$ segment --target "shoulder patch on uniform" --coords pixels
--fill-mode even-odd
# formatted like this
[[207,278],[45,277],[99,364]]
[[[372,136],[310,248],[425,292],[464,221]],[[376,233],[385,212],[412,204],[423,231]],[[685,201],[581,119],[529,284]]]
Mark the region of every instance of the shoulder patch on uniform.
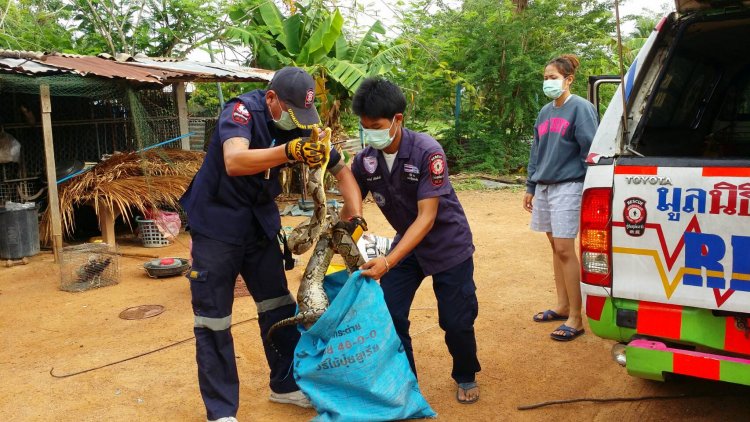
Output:
[[442,185],[444,183],[445,169],[445,161],[444,157],[442,153],[438,152],[439,153],[434,153],[429,156],[428,160],[430,171],[431,180],[433,185],[438,186]]
[[247,109],[242,102],[237,102],[234,107],[232,114],[232,120],[239,124],[247,125],[251,119],[250,113]]

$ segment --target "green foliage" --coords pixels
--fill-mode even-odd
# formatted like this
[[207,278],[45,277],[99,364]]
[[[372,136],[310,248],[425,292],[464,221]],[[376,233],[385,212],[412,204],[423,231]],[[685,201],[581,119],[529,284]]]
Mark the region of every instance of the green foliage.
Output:
[[466,179],[453,181],[451,183],[455,191],[464,191],[485,190],[486,188],[484,184],[479,180],[475,178],[470,178]]
[[[612,0],[467,0],[459,1],[411,0],[401,17],[397,28],[387,28],[382,22],[369,20],[367,25],[359,25],[364,11],[363,1],[298,0],[0,0],[0,48],[83,53],[144,53],[150,56],[185,56],[193,50],[217,45],[224,50],[251,50],[244,64],[274,70],[290,64],[304,67],[316,78],[321,115],[327,124],[340,131],[343,126],[356,136],[357,118],[349,112],[350,97],[365,77],[384,74],[402,87],[407,97],[406,126],[435,135],[445,147],[453,171],[471,170],[498,173],[524,171],[537,112],[548,101],[541,92],[542,73],[547,61],[563,53],[577,54],[581,61],[572,92],[585,96],[588,75],[619,74]],[[629,16],[636,24],[636,30],[623,39],[624,64],[627,69],[660,17],[656,16]],[[219,106],[216,84],[198,84],[188,103],[193,113],[216,116]],[[264,84],[226,84],[222,85],[225,100]],[[460,114],[456,117],[456,85],[462,86]],[[603,93],[605,100],[615,92],[609,86]],[[395,40],[387,37],[398,32]]]
[[378,38],[386,32],[380,21],[375,21],[361,39],[350,41],[344,29],[344,19],[337,8],[329,9],[321,0],[311,1],[306,4],[295,2],[294,10],[285,16],[272,0],[242,0],[229,7],[229,15],[234,24],[227,34],[253,49],[253,65],[265,68],[274,69],[287,65],[293,65],[305,68],[317,78],[330,78],[338,84],[327,84],[326,88],[340,96],[354,91],[364,77],[387,73],[394,68],[390,61],[405,54],[407,45],[389,45]]
[[118,53],[143,53],[150,56],[184,56],[194,49],[215,40],[221,40],[224,34],[222,14],[225,7],[222,0],[0,0],[0,48],[42,51],[72,52],[81,54]]
[[71,17],[70,9],[60,0],[0,0],[0,48],[18,50],[49,51],[70,51],[72,44],[71,35],[60,22]]
[[224,5],[222,0],[65,0],[74,13],[73,20],[77,25],[73,44],[78,52],[96,54],[102,52],[113,54],[123,52],[131,54],[141,53],[151,56],[185,56],[194,49],[220,38],[224,33],[221,15]]
[[365,77],[386,74],[394,69],[393,61],[406,54],[408,47],[405,43],[394,45],[381,41],[380,37],[386,32],[380,21],[375,21],[360,39],[348,35],[345,30],[343,17],[338,9],[326,7],[322,0],[313,0],[305,3],[290,1],[291,7],[288,14],[284,14],[274,2],[266,0],[242,0],[229,7],[229,15],[233,23],[226,35],[250,47],[254,53],[252,65],[270,69],[276,69],[288,65],[303,67],[316,79],[321,114],[325,124],[336,130],[340,128],[340,112],[346,109],[347,101]]
[[643,45],[651,34],[661,18],[659,15],[653,15],[651,16],[631,16],[627,19],[635,21],[635,30],[623,40],[623,60],[626,67],[632,64]]
[[[215,117],[220,113],[221,109],[218,93],[218,88],[216,83],[198,83],[194,91],[190,96],[188,100],[188,108],[191,115],[207,117]],[[264,83],[222,83],[222,92],[225,102],[241,94],[256,89],[263,88],[267,85]]]
[[526,9],[518,11],[514,2],[493,0],[465,0],[459,9],[444,7],[429,16],[424,11],[427,1],[418,2],[404,20],[402,38],[419,46],[401,65],[407,71],[398,73],[398,82],[412,95],[408,110],[416,115],[409,117],[408,123],[434,121],[454,121],[455,85],[459,83],[464,87],[459,127],[436,134],[458,170],[476,170],[507,173],[525,166],[537,112],[548,101],[541,92],[543,69],[549,60],[563,53],[577,54],[581,62],[572,91],[585,96],[587,75],[613,73],[616,69],[613,53],[614,19],[607,4],[590,0],[539,0],[529,3]]

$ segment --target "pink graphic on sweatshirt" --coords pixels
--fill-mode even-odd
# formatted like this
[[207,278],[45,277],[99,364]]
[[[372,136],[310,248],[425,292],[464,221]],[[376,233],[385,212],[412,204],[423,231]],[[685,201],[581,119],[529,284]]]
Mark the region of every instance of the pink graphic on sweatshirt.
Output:
[[563,118],[555,117],[547,120],[541,123],[538,127],[538,131],[540,138],[546,134],[550,131],[554,133],[559,133],[564,136],[567,130],[570,125],[570,122]]

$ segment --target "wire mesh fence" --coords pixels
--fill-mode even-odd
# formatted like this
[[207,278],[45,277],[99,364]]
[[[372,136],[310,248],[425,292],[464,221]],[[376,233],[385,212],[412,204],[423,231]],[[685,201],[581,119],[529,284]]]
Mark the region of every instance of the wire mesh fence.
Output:
[[117,284],[119,280],[119,256],[116,252],[116,248],[104,243],[86,243],[79,245],[66,247],[62,250],[60,263],[61,273],[61,290],[72,292],[80,292],[96,288]]
[[[0,94],[4,100],[0,104],[0,125],[21,143],[21,159],[19,164],[12,163],[0,164],[0,184],[13,184],[16,179],[45,178],[45,159],[39,95],[39,85],[45,83],[50,86],[52,109],[51,116],[55,158],[59,174],[79,163],[97,162],[107,155],[120,151],[138,151],[146,147],[178,136],[180,131],[174,95],[163,89],[137,89],[112,82],[69,75],[45,77],[28,77],[17,75],[0,75]],[[173,142],[164,148],[180,148],[180,142]],[[6,192],[14,191],[14,186],[5,186]]]
[[[41,209],[45,211],[41,227],[47,236],[50,232],[46,199],[47,182],[40,96],[40,84],[49,85],[51,98],[51,117],[56,173],[51,179],[60,181],[87,168],[109,162],[120,153],[136,152],[143,169],[137,174],[128,173],[131,184],[140,181],[140,189],[154,203],[149,206],[174,205],[172,199],[182,184],[174,180],[163,180],[162,173],[155,174],[145,151],[148,147],[176,138],[181,134],[175,94],[169,87],[137,86],[112,80],[74,75],[60,75],[44,77],[6,74],[0,74],[0,126],[21,143],[21,158],[19,163],[0,164],[0,203],[7,201],[20,202],[38,200]],[[67,236],[72,234],[74,207],[101,203],[95,199],[106,198],[108,203],[118,199],[112,197],[125,181],[121,180],[122,172],[111,169],[110,173],[101,175],[101,183],[90,184],[90,192],[75,191],[79,198],[82,193],[94,195],[92,203],[82,203],[65,192],[82,179],[83,175],[72,179],[70,183],[61,183],[58,188]],[[163,156],[167,165],[176,165],[164,149],[172,151],[181,148],[181,142],[175,141],[161,146],[157,153]],[[42,236],[46,243],[51,237]]]

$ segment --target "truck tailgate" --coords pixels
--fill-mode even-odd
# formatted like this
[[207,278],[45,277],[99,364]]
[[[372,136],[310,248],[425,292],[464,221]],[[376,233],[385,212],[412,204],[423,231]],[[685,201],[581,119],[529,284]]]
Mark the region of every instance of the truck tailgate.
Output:
[[727,311],[750,312],[750,167],[684,166],[639,165],[630,162],[615,167],[612,213],[612,294],[616,297]]

